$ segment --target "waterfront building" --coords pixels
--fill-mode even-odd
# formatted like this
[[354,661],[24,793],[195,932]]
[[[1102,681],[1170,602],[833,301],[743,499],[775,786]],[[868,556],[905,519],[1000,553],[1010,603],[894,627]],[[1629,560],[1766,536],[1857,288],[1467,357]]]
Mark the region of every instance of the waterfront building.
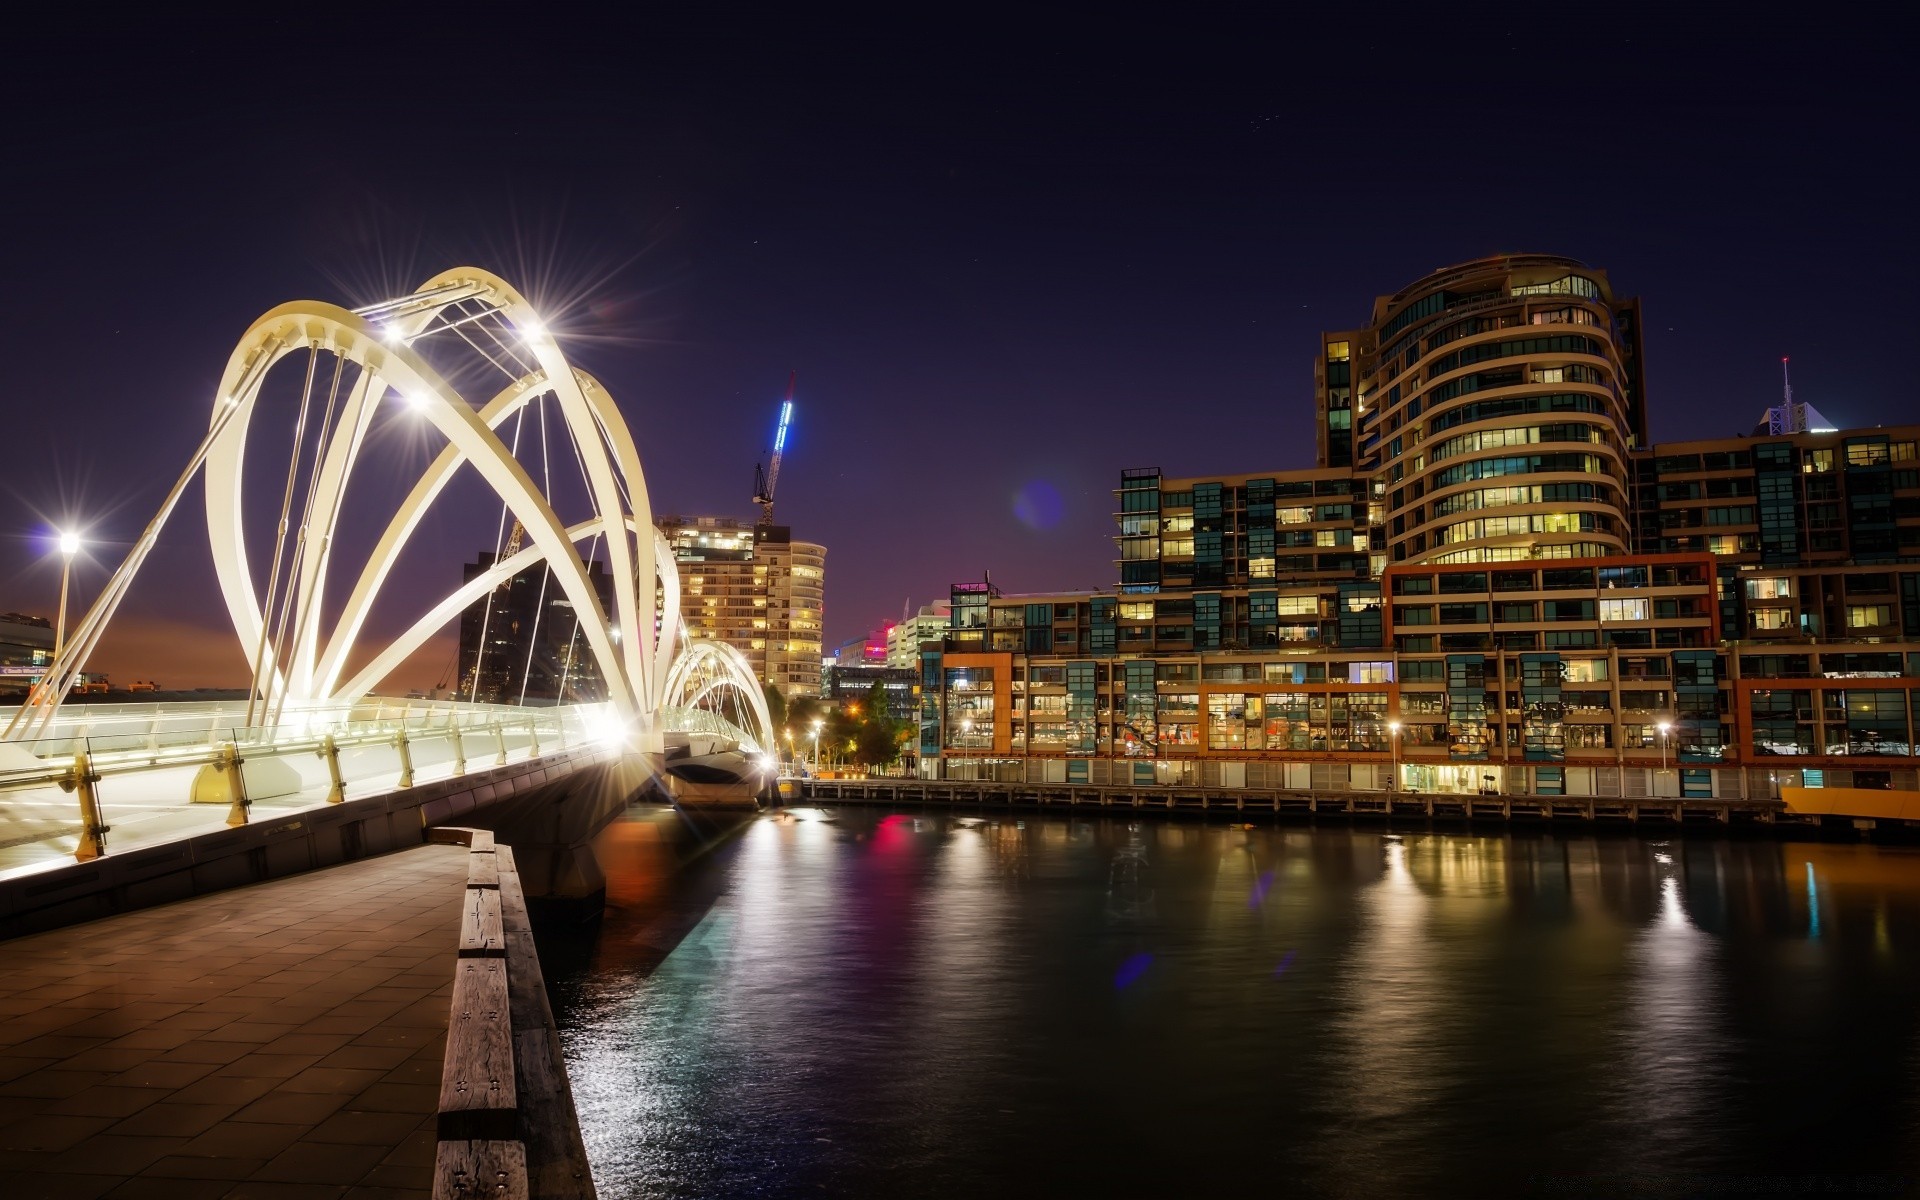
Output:
[[911,722],[916,719],[918,704],[915,688],[918,681],[918,672],[914,667],[896,668],[880,663],[843,661],[826,665],[823,670],[822,695],[829,703],[841,708],[867,703],[873,684],[880,683],[886,700],[885,715],[897,721]]
[[45,618],[14,613],[0,614],[0,692],[27,692],[51,662],[54,637],[52,623]]
[[1157,468],[1122,471],[1116,495],[1118,585],[1109,591],[1004,597],[987,584],[955,585],[947,630],[921,647],[921,773],[933,776],[1069,782],[1625,796],[1769,797],[1786,788],[1916,789],[1915,726],[1920,689],[1920,426],[1833,431],[1785,404],[1750,437],[1647,445],[1637,302],[1615,297],[1604,274],[1569,259],[1527,255],[1489,259],[1440,272],[1377,303],[1368,327],[1323,336],[1317,379],[1317,467],[1261,474],[1166,479]]
[[[580,636],[580,624],[572,606],[543,564],[534,564],[505,581],[461,614],[458,657],[459,696],[487,703],[516,703],[526,700],[573,703],[604,700],[607,693],[595,659]],[[611,611],[613,603],[611,579],[603,562],[589,566],[589,580],[604,607]],[[496,556],[484,550],[463,569],[463,580],[471,581],[491,569]]]
[[731,518],[665,516],[655,522],[672,545],[680,577],[682,615],[688,637],[722,640],[743,652],[760,680],[776,684],[787,697],[821,695],[825,546],[794,540],[788,526],[751,524]]
[[886,628],[886,665],[898,669],[916,670],[921,643],[944,636],[949,618],[949,606],[945,604],[929,604],[921,607],[915,614]]

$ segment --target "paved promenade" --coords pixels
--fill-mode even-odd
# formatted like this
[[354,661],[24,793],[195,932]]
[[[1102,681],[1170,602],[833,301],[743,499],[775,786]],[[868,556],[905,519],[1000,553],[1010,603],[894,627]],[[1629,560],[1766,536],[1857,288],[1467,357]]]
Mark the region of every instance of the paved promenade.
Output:
[[0,1194],[11,1200],[73,1198],[428,1198],[439,1086],[468,856],[463,847],[431,845],[0,943]]

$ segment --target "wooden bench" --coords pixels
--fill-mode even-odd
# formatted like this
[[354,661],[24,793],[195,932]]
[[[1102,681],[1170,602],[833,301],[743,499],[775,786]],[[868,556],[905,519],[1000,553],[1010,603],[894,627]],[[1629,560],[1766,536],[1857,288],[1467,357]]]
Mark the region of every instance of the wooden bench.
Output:
[[467,846],[469,858],[440,1097],[433,1193],[435,1200],[471,1200],[481,1196],[515,1200],[536,1197],[594,1200],[594,1191],[512,850],[496,844],[490,831],[448,827],[429,830],[429,841]]

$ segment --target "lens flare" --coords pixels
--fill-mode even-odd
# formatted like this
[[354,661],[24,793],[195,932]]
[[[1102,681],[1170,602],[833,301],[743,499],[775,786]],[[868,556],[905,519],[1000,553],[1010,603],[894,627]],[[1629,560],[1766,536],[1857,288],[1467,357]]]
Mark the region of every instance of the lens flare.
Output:
[[1054,528],[1064,516],[1064,502],[1058,490],[1051,484],[1043,480],[1033,480],[1021,486],[1014,496],[1013,509],[1016,518],[1030,529],[1043,531]]

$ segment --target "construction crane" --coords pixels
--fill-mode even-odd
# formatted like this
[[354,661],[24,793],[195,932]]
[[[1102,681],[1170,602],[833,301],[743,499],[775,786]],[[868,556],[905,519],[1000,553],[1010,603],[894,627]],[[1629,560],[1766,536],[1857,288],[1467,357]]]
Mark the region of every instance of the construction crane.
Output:
[[790,376],[787,396],[780,409],[773,446],[769,461],[764,467],[756,464],[756,475],[754,501],[760,508],[759,525],[770,525],[774,523],[773,511],[775,490],[784,450],[784,445],[792,417],[794,385],[798,374],[796,370]]

